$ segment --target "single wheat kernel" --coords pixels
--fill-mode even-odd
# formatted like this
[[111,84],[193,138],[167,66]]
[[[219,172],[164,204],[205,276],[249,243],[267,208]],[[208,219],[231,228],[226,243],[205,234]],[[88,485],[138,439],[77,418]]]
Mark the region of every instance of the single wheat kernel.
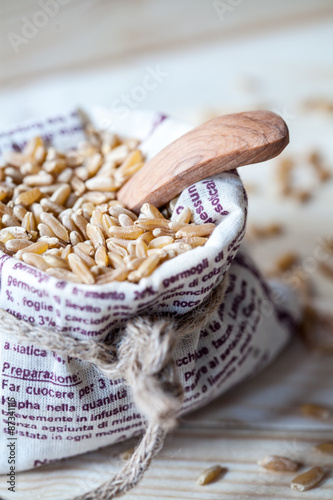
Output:
[[65,260],[68,260],[68,256],[71,252],[72,250],[72,248],[70,244],[68,244],[61,252],[61,258]]
[[91,257],[78,248],[78,246],[73,246],[75,247],[72,247],[74,254],[78,256],[85,264],[88,268],[90,268],[97,264],[96,263],[94,259],[94,258]]
[[200,246],[203,246],[208,240],[208,238],[204,237],[191,237],[189,238],[184,238],[177,240],[180,242],[188,244],[193,248]]
[[299,256],[293,252],[287,252],[279,257],[276,261],[275,264],[276,269],[280,272],[285,272],[289,270],[297,263]]
[[86,227],[88,223],[88,222],[81,214],[75,213],[72,216],[72,220],[83,236],[85,238],[87,238]]
[[48,160],[44,162],[43,166],[43,170],[44,170],[48,173],[53,175],[57,175],[61,173],[67,166],[67,162],[63,159],[56,159],[54,160]]
[[118,238],[120,239],[135,240],[144,232],[142,228],[133,226],[125,227],[118,227],[114,226],[109,229],[109,235],[112,237]]
[[160,256],[158,255],[148,255],[148,256],[144,261],[139,267],[137,271],[140,276],[141,274],[141,277],[145,277],[150,275],[154,270],[157,266],[160,260]]
[[90,221],[90,223],[96,226],[98,226],[102,229],[103,228],[102,221],[103,214],[98,208],[93,211]]
[[141,240],[137,240],[136,245],[136,254],[138,258],[142,258],[147,256],[148,247],[146,243],[142,238]]
[[61,257],[61,248],[50,248],[44,252],[43,257],[50,255],[51,256]]
[[173,243],[165,246],[163,249],[165,251],[173,250],[177,252],[178,253],[183,253],[188,251],[192,249],[191,245],[185,243],[177,242],[177,241]]
[[318,445],[315,446],[315,450],[325,454],[333,456],[333,442],[329,442],[325,443],[322,443]]
[[54,233],[49,226],[45,225],[47,224],[40,223],[37,227],[40,237],[46,236],[51,237],[55,237],[55,235]]
[[107,253],[105,246],[100,246],[96,249],[95,256],[95,261],[97,265],[102,266],[108,266],[109,262],[108,256]]
[[177,223],[182,223],[186,224],[190,222],[192,217],[192,213],[189,207],[185,207],[177,217],[176,220]]
[[78,249],[79,249],[87,255],[89,256],[93,256],[95,252],[93,245],[91,245],[86,242],[81,242],[76,245]]
[[98,227],[90,223],[88,223],[86,227],[86,229],[87,237],[92,241],[95,248],[97,248],[100,246],[105,246],[105,238],[103,233],[101,229]]
[[126,214],[120,214],[118,218],[119,222],[121,227],[124,227],[133,226],[133,219]]
[[143,158],[140,150],[137,149],[128,154],[128,155],[120,166],[118,170],[119,171],[124,174],[128,173],[134,167],[138,164],[142,164],[143,160]]
[[155,229],[156,228],[169,228],[169,221],[163,218],[151,218],[141,217],[134,222],[135,226],[139,227],[143,230],[151,231]]
[[176,234],[176,238],[189,237],[197,237],[208,236],[213,232],[216,227],[215,224],[211,223],[207,223],[205,224],[199,225],[191,224],[180,229]]
[[86,202],[82,204],[82,214],[86,219],[90,219],[95,209],[95,205],[91,202]]
[[115,182],[112,178],[98,177],[94,177],[90,179],[88,179],[85,183],[85,185],[88,190],[96,191],[116,191],[117,189],[117,185],[116,187]]
[[[74,231],[78,231],[78,229],[74,222],[73,221],[70,215],[66,214],[64,215],[60,214],[59,219],[64,226],[70,233]],[[81,235],[81,232],[80,233]]]
[[86,187],[84,182],[75,175],[74,174],[70,180],[70,185],[75,195],[80,196],[86,191]]
[[63,224],[58,221],[52,214],[46,212],[42,212],[40,215],[41,222],[45,223],[47,225],[51,228],[58,238],[59,238],[66,242],[69,242],[69,235],[67,230],[63,225]]
[[105,157],[107,161],[111,161],[118,165],[119,165],[124,161],[127,156],[129,152],[129,147],[125,144],[121,144],[110,151]]
[[45,160],[47,155],[47,152],[44,146],[42,144],[38,146],[37,147],[34,153],[34,159],[38,164],[42,164]]
[[317,419],[327,420],[331,418],[332,416],[332,411],[326,407],[320,405],[314,404],[301,404],[300,409],[301,413],[305,416],[311,417]]
[[19,226],[20,227],[21,225],[19,220],[13,215],[4,214],[2,217],[2,224],[7,227]]
[[44,186],[51,185],[54,181],[54,179],[52,175],[42,171],[37,174],[25,176],[24,181],[28,186],[36,186],[36,187],[40,186]]
[[103,156],[99,153],[97,153],[92,156],[89,159],[87,163],[87,170],[89,177],[96,175],[96,174],[102,165],[103,161]]
[[258,461],[258,465],[268,470],[280,472],[294,472],[298,470],[301,465],[295,461],[283,456],[271,455],[273,456],[268,456]]
[[36,220],[34,214],[31,212],[27,212],[24,217],[21,224],[22,224],[22,227],[28,231],[35,231],[37,228]]
[[[49,246],[46,242],[42,242],[38,241],[39,242],[32,243],[27,249],[28,252],[30,253],[41,254],[45,252],[49,247]],[[24,253],[24,248],[23,251]]]
[[175,236],[175,232],[173,230],[166,228],[157,228],[152,231],[152,232],[155,238],[162,236],[171,236],[174,240]]
[[41,198],[42,194],[39,188],[34,188],[27,191],[23,192],[18,196],[15,199],[15,204],[18,205],[22,205],[27,206],[37,201]]
[[126,266],[126,264],[124,260],[124,257],[116,253],[116,252],[111,251],[109,252],[108,253],[108,258],[111,264],[115,269],[120,268],[125,268]]
[[299,475],[292,480],[291,485],[291,489],[298,491],[305,491],[313,488],[320,483],[320,481],[324,478],[325,474],[325,470],[322,468],[317,466],[312,468],[309,470]]
[[149,256],[156,255],[160,256],[161,259],[166,257],[167,255],[167,254],[164,249],[164,248],[156,248],[152,249],[148,249],[147,254]]
[[81,258],[77,255],[73,254],[69,254],[68,259],[69,265],[71,269],[84,283],[88,284],[92,284],[95,282],[95,278]]
[[[30,253],[26,250],[22,255],[22,260],[26,263],[36,267],[42,270],[42,271],[46,271],[49,267],[42,256],[35,253]],[[27,249],[28,250],[29,246]]]
[[71,188],[69,184],[66,183],[58,187],[53,193],[50,198],[51,201],[56,203],[60,205],[64,205],[69,196],[71,192]]
[[[58,256],[54,255],[45,255],[44,253],[43,257],[48,266],[48,267],[57,268],[69,269],[69,267],[68,262],[64,259]],[[59,249],[55,249],[53,250],[57,250]]]
[[197,479],[197,484],[201,485],[201,486],[209,484],[219,479],[223,473],[224,474],[227,470],[227,469],[220,466],[220,465],[216,465],[214,466],[204,470]]
[[154,218],[165,220],[165,218],[161,212],[154,206],[148,203],[144,203],[146,204],[143,204],[140,210],[141,214],[146,218],[147,218],[156,219]]
[[148,248],[149,249],[155,249],[162,248],[173,243],[175,239],[170,236],[162,236],[154,239],[149,243]]
[[78,231],[72,231],[70,234],[70,242],[73,247],[77,245],[78,243],[82,243],[83,241],[83,239],[81,235]]

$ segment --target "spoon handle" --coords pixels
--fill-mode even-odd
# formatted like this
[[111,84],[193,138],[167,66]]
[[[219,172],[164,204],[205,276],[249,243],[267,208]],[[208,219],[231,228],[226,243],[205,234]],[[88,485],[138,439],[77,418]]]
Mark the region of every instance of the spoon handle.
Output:
[[289,135],[287,126],[281,117],[269,111],[253,111],[227,115],[215,118],[195,128],[171,143],[145,164],[118,192],[118,199],[131,210],[138,211],[143,203],[148,202],[158,207],[168,202],[187,187],[207,177],[242,166],[269,160],[283,151],[289,141]]

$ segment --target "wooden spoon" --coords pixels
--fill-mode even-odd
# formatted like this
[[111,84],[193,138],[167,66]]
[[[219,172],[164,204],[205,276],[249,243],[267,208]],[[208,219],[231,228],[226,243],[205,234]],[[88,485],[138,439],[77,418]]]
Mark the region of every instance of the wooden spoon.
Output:
[[283,151],[289,141],[289,135],[287,126],[281,117],[269,111],[252,111],[248,112],[226,115],[213,119],[193,129],[167,146],[145,164],[118,192],[118,199],[130,209],[138,212],[140,208],[144,203],[148,202],[158,207],[163,205],[172,199],[187,187],[207,177],[245,165],[266,161],[276,156]]

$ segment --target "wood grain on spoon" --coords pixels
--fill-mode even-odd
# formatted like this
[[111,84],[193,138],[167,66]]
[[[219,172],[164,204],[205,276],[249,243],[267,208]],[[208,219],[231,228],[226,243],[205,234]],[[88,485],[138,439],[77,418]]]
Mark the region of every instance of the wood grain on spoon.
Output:
[[163,205],[180,193],[185,188],[207,177],[242,166],[269,160],[283,151],[289,141],[289,135],[287,126],[281,117],[269,111],[254,111],[222,116],[211,120],[192,130],[167,146],[145,164],[118,192],[118,199],[131,210],[138,211],[143,204],[148,202],[158,207]]

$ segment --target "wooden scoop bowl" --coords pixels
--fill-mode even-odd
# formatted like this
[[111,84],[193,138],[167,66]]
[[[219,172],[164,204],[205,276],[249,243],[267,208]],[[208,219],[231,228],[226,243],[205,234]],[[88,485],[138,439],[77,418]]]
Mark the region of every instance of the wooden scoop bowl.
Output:
[[159,207],[171,200],[183,190],[194,183],[213,175],[245,165],[266,161],[280,154],[289,142],[289,135],[287,125],[281,117],[269,111],[252,111],[248,112],[226,115],[213,119],[193,129],[167,146],[145,164],[118,192],[118,199],[130,209],[137,212],[144,203],[148,202]]

